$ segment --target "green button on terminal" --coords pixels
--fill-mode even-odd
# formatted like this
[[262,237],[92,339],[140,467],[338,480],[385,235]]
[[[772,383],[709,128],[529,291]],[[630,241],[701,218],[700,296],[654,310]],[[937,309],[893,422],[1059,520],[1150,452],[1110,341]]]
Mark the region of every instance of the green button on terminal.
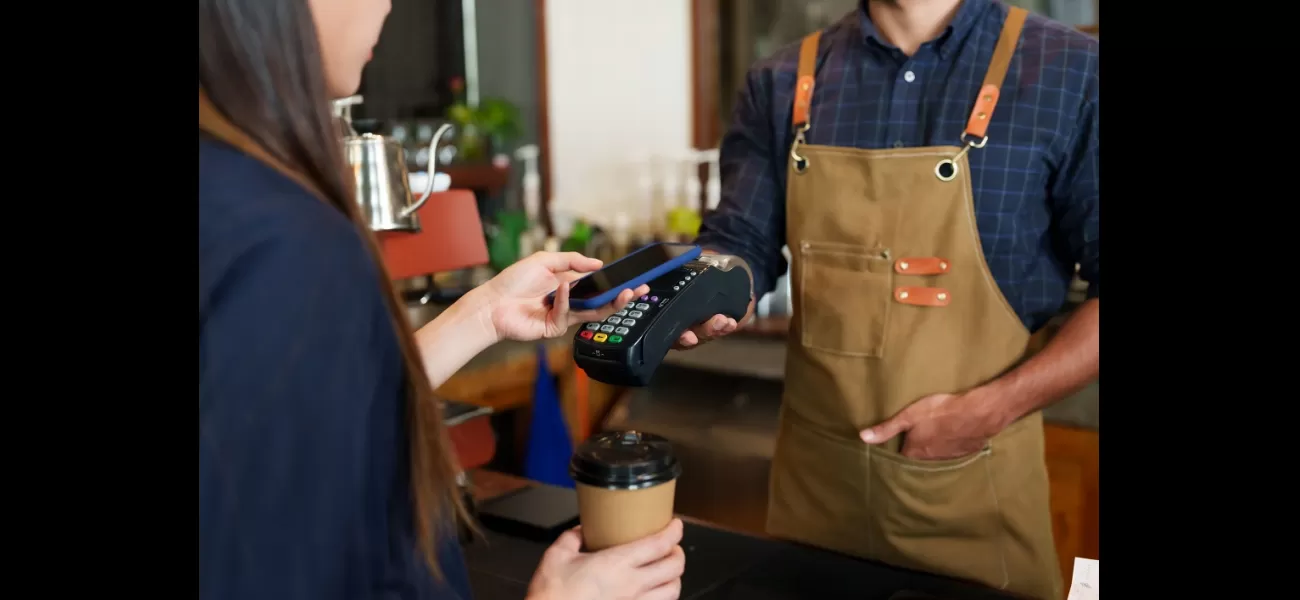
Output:
[[623,338],[619,335],[612,335],[608,337],[608,341],[611,343],[619,343],[621,342]]

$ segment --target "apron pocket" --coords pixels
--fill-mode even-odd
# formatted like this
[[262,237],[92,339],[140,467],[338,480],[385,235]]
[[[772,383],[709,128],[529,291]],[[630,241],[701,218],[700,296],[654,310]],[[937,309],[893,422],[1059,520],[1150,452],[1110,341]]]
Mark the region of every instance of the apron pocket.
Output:
[[832,434],[811,428],[805,420],[788,409],[783,409],[771,474],[767,523],[767,532],[774,537],[793,540],[853,555],[868,557],[871,511],[867,503],[868,457],[860,441],[835,438]]
[[882,355],[892,298],[892,262],[886,249],[870,249],[865,246],[804,241],[800,245],[798,311],[800,320],[801,342],[805,348],[848,356],[877,358]]
[[990,469],[991,451],[989,447],[975,454],[943,461],[915,460],[881,447],[870,446],[870,502],[880,527],[881,539],[875,546],[883,560],[902,566],[980,582],[1000,589],[1007,584],[1007,571],[1001,540],[1003,534],[1002,519]]

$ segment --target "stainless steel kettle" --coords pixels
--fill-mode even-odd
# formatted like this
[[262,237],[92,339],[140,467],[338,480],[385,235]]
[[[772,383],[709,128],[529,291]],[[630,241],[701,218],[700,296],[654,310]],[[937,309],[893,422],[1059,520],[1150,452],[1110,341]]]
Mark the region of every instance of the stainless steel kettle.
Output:
[[429,200],[435,185],[437,145],[452,124],[444,124],[433,135],[429,148],[429,174],[426,188],[417,201],[413,199],[403,145],[395,139],[373,134],[358,134],[351,123],[351,107],[361,103],[363,98],[358,95],[334,101],[334,110],[345,126],[348,133],[343,141],[346,159],[355,176],[355,195],[362,215],[373,231],[419,231],[420,227],[416,212]]

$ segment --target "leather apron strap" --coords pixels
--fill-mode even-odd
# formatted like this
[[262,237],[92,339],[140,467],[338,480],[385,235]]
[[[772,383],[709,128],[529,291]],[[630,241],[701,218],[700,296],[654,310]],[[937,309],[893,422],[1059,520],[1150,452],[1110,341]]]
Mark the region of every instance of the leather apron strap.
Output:
[[800,51],[797,75],[797,84],[792,115],[792,124],[795,131],[803,129],[810,125],[809,116],[811,102],[815,87],[815,73],[817,54],[821,35],[821,31],[817,31],[803,38]]
[[1021,7],[1011,7],[1005,21],[987,70],[984,81],[969,119],[964,134],[973,139],[983,139],[997,103],[1001,87],[1004,81],[1021,34],[1028,12]]
[[[979,93],[965,128],[963,139],[967,136],[973,139],[984,138],[998,100],[1000,92],[1021,34],[1028,12],[1021,7],[1010,7]],[[815,31],[802,40],[799,57],[796,89],[792,114],[792,126],[795,131],[806,131],[811,127],[810,111],[815,85],[815,74],[821,31]]]

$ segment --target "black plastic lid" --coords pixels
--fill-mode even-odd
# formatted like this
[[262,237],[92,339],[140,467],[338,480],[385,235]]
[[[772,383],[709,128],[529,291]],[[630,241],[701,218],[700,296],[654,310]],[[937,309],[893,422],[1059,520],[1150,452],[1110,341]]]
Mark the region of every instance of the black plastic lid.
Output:
[[619,489],[637,489],[649,487],[675,479],[681,474],[681,468],[670,443],[658,435],[636,431],[613,431],[599,434],[588,439],[577,448],[570,462],[570,474],[576,482],[596,487]]

